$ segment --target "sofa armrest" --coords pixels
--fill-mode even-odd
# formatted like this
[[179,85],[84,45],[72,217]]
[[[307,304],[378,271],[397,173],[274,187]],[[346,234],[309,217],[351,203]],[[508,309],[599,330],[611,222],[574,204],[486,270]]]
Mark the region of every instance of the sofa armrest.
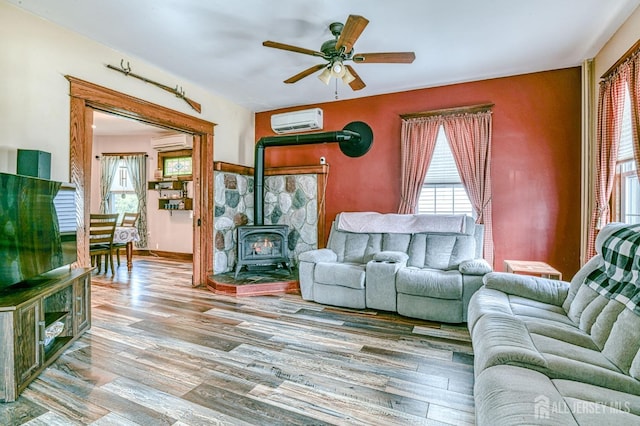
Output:
[[492,272],[492,268],[486,260],[482,259],[474,259],[461,262],[458,267],[459,272],[463,274],[470,275],[483,275]]
[[409,258],[408,254],[398,251],[383,251],[375,254],[373,258],[374,261],[395,263],[406,264]]
[[305,252],[299,254],[298,259],[299,261],[304,262],[316,263],[323,262],[337,262],[337,255],[334,251],[324,248],[326,249],[318,249]]
[[493,272],[483,276],[483,282],[485,287],[503,292],[509,294],[518,296],[557,306],[561,306],[567,296],[569,288],[569,283],[562,281],[525,275],[519,275],[501,272]]

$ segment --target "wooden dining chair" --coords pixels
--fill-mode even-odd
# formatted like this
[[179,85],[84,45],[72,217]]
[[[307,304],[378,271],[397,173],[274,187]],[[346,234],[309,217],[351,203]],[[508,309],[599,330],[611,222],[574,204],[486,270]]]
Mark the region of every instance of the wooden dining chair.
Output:
[[[121,223],[119,226],[124,227],[128,226],[135,227],[138,219],[141,213],[124,213]],[[127,243],[115,243],[113,246],[116,252],[117,264],[118,268],[120,265],[120,249],[126,248]]]
[[113,240],[119,214],[90,214],[89,248],[92,266],[97,266],[99,272],[101,268],[101,256],[104,255],[105,259],[105,274],[110,266],[112,274],[115,274],[113,262]]

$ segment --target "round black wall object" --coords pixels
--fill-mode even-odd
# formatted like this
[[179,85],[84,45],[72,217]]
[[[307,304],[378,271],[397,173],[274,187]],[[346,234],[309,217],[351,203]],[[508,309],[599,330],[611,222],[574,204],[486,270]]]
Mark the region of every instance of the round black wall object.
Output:
[[368,152],[372,145],[373,141],[373,132],[369,125],[363,122],[355,121],[346,125],[343,130],[353,132],[358,134],[360,138],[353,138],[347,141],[340,141],[339,144],[341,151],[346,155],[350,157],[359,157]]

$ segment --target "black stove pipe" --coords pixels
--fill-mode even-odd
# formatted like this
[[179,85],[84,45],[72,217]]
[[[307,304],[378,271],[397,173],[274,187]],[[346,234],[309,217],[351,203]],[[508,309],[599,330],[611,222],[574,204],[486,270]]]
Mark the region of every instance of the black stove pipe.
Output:
[[[340,142],[342,151],[351,156],[360,156],[367,152],[372,142],[373,137],[369,126],[358,121],[346,126],[344,130],[338,131],[291,135],[286,135],[263,137],[256,143],[255,150],[254,181],[254,225],[264,225],[264,194],[263,190],[264,182],[264,151],[266,147],[312,144],[335,142]],[[358,131],[348,130],[350,125]],[[345,144],[352,145],[348,149]]]

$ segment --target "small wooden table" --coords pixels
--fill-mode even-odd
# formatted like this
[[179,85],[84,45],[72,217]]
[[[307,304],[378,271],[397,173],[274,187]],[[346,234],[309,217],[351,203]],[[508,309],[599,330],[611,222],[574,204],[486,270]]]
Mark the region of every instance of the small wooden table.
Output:
[[127,267],[128,271],[132,271],[133,242],[139,241],[139,234],[137,228],[130,226],[117,226],[115,229],[113,243],[116,244],[125,244],[126,255],[127,263]]
[[536,275],[545,278],[560,280],[562,279],[562,273],[544,262],[538,261],[505,260],[504,261],[504,265],[506,272],[511,273],[518,274]]

